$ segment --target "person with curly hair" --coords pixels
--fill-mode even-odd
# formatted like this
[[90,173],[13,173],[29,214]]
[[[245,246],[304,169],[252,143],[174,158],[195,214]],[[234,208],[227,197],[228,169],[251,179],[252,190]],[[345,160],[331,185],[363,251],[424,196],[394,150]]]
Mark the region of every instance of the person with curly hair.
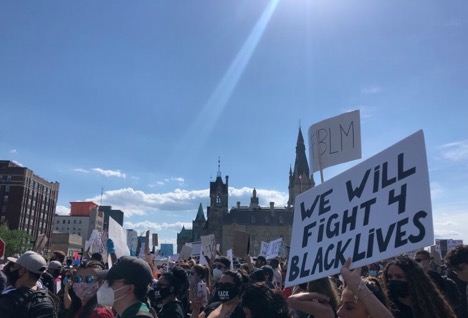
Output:
[[289,307],[288,304],[282,294],[277,291],[267,287],[266,285],[260,283],[256,283],[249,286],[245,289],[241,302],[246,318],[292,318],[293,316],[292,312]]
[[351,259],[347,259],[341,270],[341,274],[346,285],[342,291],[340,305],[337,302],[336,290],[329,278],[323,278],[308,283],[308,292],[305,292],[290,296],[288,302],[292,308],[319,318],[333,318],[337,316],[341,318],[393,318],[391,311],[387,307],[387,298],[380,285],[379,281],[374,278],[362,279],[360,267],[350,271]]
[[406,256],[400,256],[388,262],[383,272],[383,281],[389,297],[396,309],[394,314],[396,318],[457,318],[450,306],[431,280],[414,260]]

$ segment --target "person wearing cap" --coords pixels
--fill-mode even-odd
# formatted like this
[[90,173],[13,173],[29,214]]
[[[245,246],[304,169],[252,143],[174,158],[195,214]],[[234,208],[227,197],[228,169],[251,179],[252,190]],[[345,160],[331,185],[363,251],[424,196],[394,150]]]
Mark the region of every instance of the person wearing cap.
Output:
[[55,294],[57,294],[59,290],[57,290],[57,282],[60,283],[61,279],[62,268],[62,264],[58,261],[52,261],[48,264],[46,272],[44,272],[41,276],[40,280],[43,286],[49,289],[49,291]]
[[0,312],[2,318],[19,317],[25,316],[30,317],[53,318],[57,317],[53,300],[48,294],[47,290],[37,289],[37,283],[40,277],[46,271],[46,261],[42,256],[33,251],[27,251],[18,258],[9,257],[8,260],[12,264],[8,267],[8,271],[5,273],[9,282],[15,289],[0,297]]
[[145,317],[154,317],[146,303],[148,287],[152,280],[152,272],[148,263],[141,259],[131,256],[121,256],[109,270],[98,271],[97,276],[107,281],[102,285],[97,292],[97,302],[102,305],[110,306],[116,311],[120,318]]

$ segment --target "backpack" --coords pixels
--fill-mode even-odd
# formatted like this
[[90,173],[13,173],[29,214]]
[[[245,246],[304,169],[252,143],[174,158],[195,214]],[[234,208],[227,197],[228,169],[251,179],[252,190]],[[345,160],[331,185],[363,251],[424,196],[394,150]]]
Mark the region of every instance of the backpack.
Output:
[[27,287],[21,287],[7,294],[12,302],[14,302],[15,308],[19,309],[18,316],[16,317],[20,317],[51,318],[56,318],[58,310],[57,305],[55,301],[46,289],[42,289],[34,290]]

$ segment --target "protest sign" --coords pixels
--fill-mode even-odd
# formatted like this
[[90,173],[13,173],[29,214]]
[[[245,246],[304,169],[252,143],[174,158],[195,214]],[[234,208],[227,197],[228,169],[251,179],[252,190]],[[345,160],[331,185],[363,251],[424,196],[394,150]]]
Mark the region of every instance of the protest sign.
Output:
[[191,243],[192,247],[192,251],[191,256],[195,257],[199,257],[201,254],[201,242],[199,241],[197,242],[193,242]]
[[338,273],[347,258],[352,258],[352,269],[403,253],[434,244],[433,224],[428,171],[423,131],[419,131],[349,170],[297,196],[295,201],[292,238],[285,286],[295,285]]
[[137,248],[138,246],[138,233],[134,230],[127,230],[127,245],[130,251],[131,255],[136,255]]
[[202,246],[201,249],[202,255],[207,257],[212,261],[215,259],[216,255],[216,243],[214,234],[209,234],[211,235],[202,236],[200,237]]
[[260,251],[259,256],[263,256],[266,257],[268,252],[269,247],[269,243],[267,242],[262,241],[260,247]]
[[249,253],[250,241],[250,237],[249,233],[237,230],[234,230],[233,247],[233,255],[239,257],[243,257]]
[[234,262],[233,251],[234,250],[230,249],[226,251],[226,257],[229,259],[230,263],[230,269],[233,270],[234,268]]
[[45,247],[48,241],[48,237],[44,234],[39,234],[35,242],[34,246],[33,251],[40,253]]
[[269,242],[268,251],[266,255],[266,259],[272,259],[278,256],[282,245],[282,238],[280,238]]
[[179,254],[179,259],[183,259],[187,260],[191,255],[192,251],[192,247],[188,246],[189,245],[183,245]]
[[308,133],[309,147],[309,153],[313,172],[321,171],[323,169],[330,166],[361,158],[360,110],[349,112],[324,120],[309,127]]
[[130,251],[127,245],[127,233],[120,224],[111,217],[109,219],[109,224],[108,237],[113,240],[114,245],[115,249],[115,253],[117,257],[118,258],[125,255],[130,255]]

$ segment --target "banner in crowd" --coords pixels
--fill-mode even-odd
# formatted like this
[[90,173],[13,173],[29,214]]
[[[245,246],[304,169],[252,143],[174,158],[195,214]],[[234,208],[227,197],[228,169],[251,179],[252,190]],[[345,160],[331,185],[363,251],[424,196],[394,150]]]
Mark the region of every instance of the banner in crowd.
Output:
[[311,171],[316,172],[328,167],[349,161],[361,158],[361,144],[360,121],[360,114],[359,110],[355,110],[324,120],[313,125],[308,129],[309,153],[309,157],[311,161]]
[[434,244],[433,224],[428,170],[423,132],[421,130],[343,173],[301,194],[296,196],[291,245],[285,286],[295,285],[338,273],[347,258],[353,259],[352,268],[358,267],[403,253]]

